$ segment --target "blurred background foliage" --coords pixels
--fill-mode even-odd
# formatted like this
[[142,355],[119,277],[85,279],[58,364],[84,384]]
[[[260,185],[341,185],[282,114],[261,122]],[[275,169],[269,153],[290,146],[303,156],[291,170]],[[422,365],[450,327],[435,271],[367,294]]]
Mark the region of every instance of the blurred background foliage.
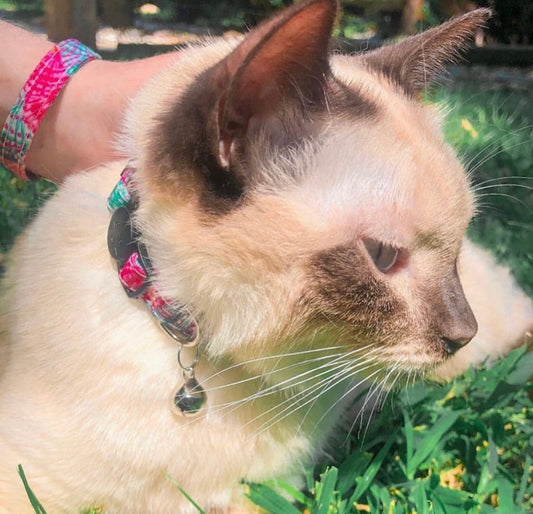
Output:
[[[66,37],[61,31],[69,30],[69,37],[75,36],[90,44],[94,41],[94,32],[98,24],[119,27],[132,26],[141,18],[168,23],[179,23],[209,27],[214,30],[241,30],[254,25],[275,11],[293,2],[289,0],[234,0],[230,1],[210,0],[151,0],[150,5],[142,0],[0,0],[0,11],[24,12],[35,15],[46,13],[48,35],[54,40]],[[533,0],[341,0],[343,12],[339,25],[339,35],[347,37],[377,37],[382,39],[416,31],[438,23],[447,18],[481,6],[493,8],[495,14],[488,28],[489,37],[494,42],[509,44],[533,44]]]

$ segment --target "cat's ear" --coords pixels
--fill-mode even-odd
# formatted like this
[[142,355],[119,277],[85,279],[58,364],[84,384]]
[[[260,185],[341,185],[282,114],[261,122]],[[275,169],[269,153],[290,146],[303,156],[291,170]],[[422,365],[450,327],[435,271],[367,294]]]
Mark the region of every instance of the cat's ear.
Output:
[[486,23],[491,14],[490,9],[478,9],[451,20],[437,27],[418,34],[396,44],[390,45],[364,55],[362,59],[369,67],[385,75],[403,88],[409,95],[417,96],[435,76],[443,70],[445,66],[457,60],[460,55],[461,51],[465,49],[477,30]]
[[[199,192],[203,204],[211,211],[222,212],[233,208],[253,182],[252,159],[260,159],[263,154],[271,156],[284,147],[289,146],[307,130],[311,114],[326,105],[326,88],[330,73],[328,60],[329,40],[338,10],[337,0],[306,0],[287,8],[254,29],[226,56],[199,74],[174,103],[162,112],[152,138],[153,156],[162,184],[175,183],[178,191],[191,187]],[[221,52],[224,45],[220,42],[212,52]]]
[[267,21],[252,31],[238,47],[212,70],[211,83],[218,96],[215,109],[215,127],[218,144],[215,150],[219,167],[228,170],[234,157],[236,143],[246,137],[249,131],[264,127],[281,106],[295,101],[304,102],[314,102],[323,94],[325,76],[328,70],[328,44],[337,12],[337,0],[313,0],[296,4]]

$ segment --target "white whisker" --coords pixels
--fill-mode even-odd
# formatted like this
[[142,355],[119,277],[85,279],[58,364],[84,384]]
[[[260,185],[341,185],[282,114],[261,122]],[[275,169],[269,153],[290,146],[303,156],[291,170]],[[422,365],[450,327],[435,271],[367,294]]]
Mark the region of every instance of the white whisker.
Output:
[[338,350],[344,347],[342,346],[330,346],[332,347],[319,348],[308,350],[304,350],[287,353],[283,353],[272,355],[265,356],[243,361],[236,363],[217,372],[203,380],[204,384],[210,380],[220,375],[236,368],[255,363],[269,360],[302,355],[327,351],[332,350]]
[[[355,385],[349,387],[345,393],[330,407],[318,421],[317,426],[333,408],[344,399],[352,395],[357,389],[359,387],[365,382],[366,382],[383,369],[381,367],[374,372],[358,381]],[[375,364],[378,365],[378,363]]]
[[503,193],[485,193],[479,197],[483,198],[491,196],[499,196],[509,198],[521,204],[529,213],[533,213],[533,212],[527,204],[515,196]]
[[[514,147],[525,143],[525,141],[520,142],[510,146],[510,147],[503,149],[499,148],[495,151],[492,151],[487,155],[471,169],[470,168],[473,162],[474,162],[485,152],[498,145],[502,145],[504,138],[499,138],[487,145],[486,145],[478,152],[465,164],[465,168],[469,170],[468,173],[470,175],[476,170],[483,164],[503,151],[514,148]],[[523,127],[522,127],[513,132],[513,134],[518,134],[523,131],[529,130],[533,128],[533,125],[528,125]]]
[[[256,380],[264,380],[265,378],[277,373],[280,373],[287,370],[322,361],[331,359],[333,355],[337,358],[344,354],[329,354],[314,358],[296,362],[280,368],[274,368],[271,370],[261,374],[247,377],[237,381],[224,384],[210,388],[204,388],[206,393],[218,390],[225,389]],[[227,368],[223,371],[227,371],[231,368]],[[221,374],[223,372],[219,372],[217,375]],[[210,378],[217,376],[213,375]]]
[[533,190],[533,186],[523,185],[525,184],[502,183],[498,183],[500,184],[492,184],[481,187],[474,188],[474,192],[476,192],[484,190],[498,188],[503,187],[507,187],[522,188],[528,190]]
[[[498,150],[490,153],[478,162],[473,167],[468,170],[468,175],[471,176],[482,166],[487,162],[503,152],[511,150],[525,144],[530,144],[530,140],[525,140],[514,144],[507,147],[498,148]],[[472,160],[466,167],[466,169],[470,167]],[[484,149],[489,148],[493,145],[490,145]]]
[[[298,404],[293,411],[294,404],[290,404],[272,418],[269,421],[259,432],[255,432],[252,436],[257,436],[263,433],[284,419],[292,413],[298,410],[316,400],[313,396],[312,398],[303,403]],[[339,381],[342,376],[351,375],[354,371],[361,372],[375,365],[375,363],[371,363],[364,367],[353,366],[355,367],[345,369],[335,377],[337,381],[332,385],[326,384],[326,386],[321,392],[322,395],[333,388]],[[318,384],[315,384],[307,389],[289,398],[280,404],[281,405],[293,400],[295,396],[300,396],[299,401],[303,400],[313,394],[316,390],[321,388],[324,383],[328,381],[331,382],[332,377],[328,377]],[[279,405],[273,408],[279,407]]]
[[[274,394],[278,394],[284,391],[295,387],[315,378],[329,374],[333,371],[344,367],[347,363],[352,364],[358,362],[363,358],[346,360],[353,354],[357,353],[362,349],[358,349],[338,356],[333,361],[323,364],[317,368],[312,368],[292,377],[288,378],[281,382],[272,384],[265,389],[260,390],[248,396],[232,402],[218,405],[217,410],[234,406],[238,406],[248,402]],[[283,402],[275,407],[276,408],[281,405],[292,399],[290,396]],[[272,409],[261,414],[260,416],[267,413]],[[309,377],[302,380],[305,375]],[[300,366],[306,363],[298,363]],[[324,370],[317,374],[317,371]],[[342,358],[345,360],[340,360]]]
[[484,180],[478,183],[474,184],[474,188],[480,186],[481,186],[495,182],[499,182],[503,180],[533,180],[533,177],[525,176],[504,176],[506,177],[501,177],[491,178]]

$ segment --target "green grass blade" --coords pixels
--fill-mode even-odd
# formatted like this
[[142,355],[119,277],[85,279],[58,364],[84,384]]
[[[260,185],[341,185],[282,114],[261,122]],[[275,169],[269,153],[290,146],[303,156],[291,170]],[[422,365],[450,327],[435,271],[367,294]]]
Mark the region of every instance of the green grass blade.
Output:
[[[521,353],[518,354],[522,357],[520,359],[516,364],[515,368],[506,376],[505,380],[508,384],[517,385],[521,385],[527,383],[531,376],[533,368],[533,353],[529,353],[525,355],[521,356]],[[519,350],[525,351],[525,346]]]
[[279,480],[269,480],[262,483],[273,490],[282,490],[285,492],[297,502],[308,507],[310,506],[310,498],[301,491],[297,489],[291,485],[283,481]]
[[349,503],[351,505],[357,501],[367,489],[370,485],[375,476],[379,470],[383,461],[387,455],[388,452],[396,437],[396,431],[394,431],[385,444],[368,467],[364,474],[360,479]]
[[488,471],[493,478],[496,474],[498,462],[498,449],[490,433],[488,435]]
[[287,500],[271,488],[261,484],[252,483],[248,484],[249,488],[247,495],[253,503],[261,507],[271,514],[301,514],[299,510]]
[[531,455],[527,454],[525,459],[524,466],[524,471],[521,480],[519,489],[516,494],[516,498],[515,501],[517,505],[523,503],[529,480],[530,482],[530,469],[532,462]]
[[449,508],[447,509],[442,500],[438,495],[432,492],[431,499],[432,503],[433,511],[436,514],[464,514],[464,510],[461,512],[450,510]]
[[406,463],[409,463],[412,459],[414,448],[414,439],[413,426],[410,418],[408,413],[407,413],[406,409],[403,409],[404,424],[404,428],[406,443]]
[[428,500],[426,492],[423,481],[418,481],[417,485],[414,488],[413,493],[416,510],[416,512],[420,514],[428,512]]
[[425,459],[427,458],[438,445],[444,435],[464,411],[452,411],[441,416],[435,423],[432,429],[426,432],[425,436],[414,453],[412,457],[407,463],[408,478],[412,480],[414,477],[416,472]]
[[337,486],[338,491],[342,495],[346,495],[355,487],[356,479],[361,474],[362,470],[366,469],[372,458],[372,455],[361,451],[354,451],[339,467],[339,476]]
[[33,508],[37,514],[47,514],[45,510],[31,489],[26,478],[22,465],[18,464],[18,472],[20,477],[22,481],[27,495]]
[[334,495],[338,474],[338,468],[332,467],[327,469],[325,473],[321,474],[320,479],[320,484],[317,484],[316,488],[318,493],[317,498],[318,502],[311,512],[314,514],[327,514],[331,505],[334,503]]
[[507,512],[515,514],[525,514],[524,510],[520,506],[515,504],[513,494],[513,485],[508,481],[504,479],[500,479],[498,482],[498,505],[501,512]]
[[497,483],[494,479],[490,471],[489,464],[488,462],[485,462],[481,468],[480,477],[475,496],[477,501],[483,503],[497,488]]
[[206,514],[206,513],[191,497],[174,479],[170,474],[167,474],[167,479],[178,489],[200,514]]

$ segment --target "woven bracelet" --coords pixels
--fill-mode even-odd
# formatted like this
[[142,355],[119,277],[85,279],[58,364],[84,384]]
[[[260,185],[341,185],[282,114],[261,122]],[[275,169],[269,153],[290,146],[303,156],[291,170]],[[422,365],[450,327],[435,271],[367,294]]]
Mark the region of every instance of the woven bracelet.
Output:
[[50,106],[70,77],[84,64],[92,60],[101,58],[99,55],[75,39],[68,39],[57,44],[44,56],[32,73],[23,87],[2,128],[0,136],[0,165],[12,172],[23,180],[28,180],[28,176],[35,176],[25,168],[25,158],[35,134],[42,119]]

